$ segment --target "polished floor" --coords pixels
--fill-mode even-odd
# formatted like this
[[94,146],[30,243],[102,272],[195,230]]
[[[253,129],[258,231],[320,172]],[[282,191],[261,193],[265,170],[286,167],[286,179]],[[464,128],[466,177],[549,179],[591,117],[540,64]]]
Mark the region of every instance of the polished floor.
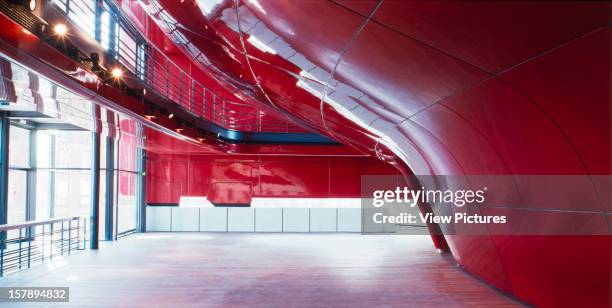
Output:
[[[521,305],[457,268],[448,257],[437,254],[428,236],[365,236],[356,234],[288,234],[218,233],[149,233],[125,237],[116,242],[103,244],[99,251],[87,251],[1,279],[0,286],[70,286],[70,305],[76,307],[199,307],[222,306],[245,307],[259,306],[286,307],[359,307],[389,306],[406,307],[516,307]],[[55,303],[47,306],[63,306],[67,304]],[[32,307],[32,302],[18,305]]]

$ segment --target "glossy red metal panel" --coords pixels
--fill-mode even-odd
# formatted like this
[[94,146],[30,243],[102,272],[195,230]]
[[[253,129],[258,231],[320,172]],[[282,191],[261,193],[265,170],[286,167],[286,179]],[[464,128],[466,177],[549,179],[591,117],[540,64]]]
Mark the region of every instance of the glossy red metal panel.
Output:
[[364,158],[343,158],[331,157],[330,160],[329,180],[330,186],[330,195],[334,197],[350,197],[354,198],[361,195],[361,176],[366,175],[395,175],[398,171],[393,167],[388,164],[370,159],[368,163],[364,163]]
[[[149,153],[147,163],[147,203],[178,203],[180,196],[207,196],[213,188],[214,183],[242,183],[249,186],[254,197],[273,197],[354,198],[361,197],[361,175],[397,175],[396,169],[375,159],[366,157],[318,157],[296,156],[279,157],[234,155],[180,155]],[[223,200],[231,193],[220,190],[234,190],[233,186],[224,184],[216,188],[214,200]],[[237,191],[231,195],[235,196],[244,195],[243,189],[237,186]]]
[[308,197],[323,198],[330,196],[329,170],[328,158],[320,158],[296,157],[290,160],[282,160],[271,159],[261,160],[258,173],[261,183],[261,196],[288,197]]
[[180,196],[187,193],[187,163],[184,161],[167,161],[151,159],[147,161],[147,203],[178,203]]
[[550,119],[530,100],[513,89],[498,78],[493,78],[482,83],[442,102],[446,106],[454,111],[481,132],[491,143],[506,163],[511,174],[582,174],[586,171],[577,156],[572,146]]
[[376,6],[379,1],[375,0],[332,0],[332,2],[336,3],[353,11],[364,16],[369,16],[372,12]]
[[505,269],[512,283],[515,295],[538,307],[609,307],[609,289],[611,265],[610,248],[612,244],[611,236],[592,236],[492,236]]
[[370,22],[356,40],[348,52],[342,57],[342,61],[336,71],[336,79],[358,89],[372,97],[386,109],[400,116],[406,117],[410,116],[433,103],[458,92],[470,85],[487,77],[486,73],[475,67],[453,58],[433,48],[389,30],[381,25]]
[[212,203],[215,204],[238,205],[243,205],[250,204],[253,196],[252,184],[244,182],[213,182],[206,198]]
[[453,156],[466,174],[507,174],[509,170],[502,158],[486,137],[471,124],[463,119],[456,113],[443,105],[435,105],[430,108],[414,116],[411,120],[428,130],[439,140],[444,143],[447,149],[452,152]]
[[598,27],[607,26],[610,16],[610,4],[605,2],[557,1],[553,3],[540,1],[414,1],[384,1],[373,19],[390,28],[438,49],[452,56],[473,64],[490,72],[497,72],[589,32]]
[[590,174],[609,174],[611,169],[610,162],[610,82],[610,43],[612,39],[612,30],[607,27],[592,34],[577,40],[544,56],[519,66],[504,73],[501,77],[517,88],[536,103],[559,127],[577,151]]
[[513,286],[507,276],[506,270],[497,253],[497,247],[490,237],[486,235],[481,236],[475,235],[471,236],[459,235],[447,235],[445,237],[453,256],[459,264],[467,271],[476,275],[488,283],[506,292],[513,292]]

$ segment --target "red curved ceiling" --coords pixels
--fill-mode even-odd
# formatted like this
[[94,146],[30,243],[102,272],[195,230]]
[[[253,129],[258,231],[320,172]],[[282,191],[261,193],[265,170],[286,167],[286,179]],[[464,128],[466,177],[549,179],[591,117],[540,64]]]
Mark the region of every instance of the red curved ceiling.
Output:
[[[455,175],[500,174],[527,175],[567,174],[578,175],[610,175],[610,2],[536,2],[330,1],[187,1],[159,0],[159,4],[175,19],[184,36],[205,54],[208,63],[200,64],[225,87],[253,99],[340,141],[372,154],[382,154],[417,174]],[[610,236],[494,236],[446,236],[454,257],[463,267],[489,283],[531,304],[550,307],[605,306],[609,303],[610,259]],[[541,205],[546,215],[556,213],[560,222],[582,214],[593,215],[593,222],[608,228],[611,222],[609,199],[603,199],[600,208],[581,208],[580,203],[562,211],[554,204]],[[606,186],[593,184],[593,189],[603,196],[610,196]],[[531,209],[512,209],[512,215],[529,215]],[[145,7],[154,1],[143,1]]]

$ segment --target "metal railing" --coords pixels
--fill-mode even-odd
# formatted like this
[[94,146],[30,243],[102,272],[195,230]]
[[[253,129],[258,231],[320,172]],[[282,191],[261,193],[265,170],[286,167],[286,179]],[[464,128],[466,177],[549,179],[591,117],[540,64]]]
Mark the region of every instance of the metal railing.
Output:
[[[165,98],[176,103],[196,116],[229,130],[249,132],[309,132],[300,127],[290,124],[288,120],[269,115],[254,105],[233,102],[215,93],[192,76],[191,72],[187,72],[174,62],[134,26],[134,21],[121,10],[119,5],[111,0],[56,0],[55,2],[63,12],[81,28],[91,35],[98,33],[98,43],[110,42],[107,52],[144,84],[148,91],[153,91]],[[192,44],[185,39],[185,46],[178,46],[187,48],[187,52],[192,53],[190,48]],[[176,28],[169,36],[183,35]],[[93,20],[101,21],[91,24],[93,14]],[[92,25],[95,29],[89,29]],[[199,56],[203,57],[200,51]]]
[[260,132],[307,132],[303,129],[293,125],[286,121],[276,119],[265,119],[266,113],[253,105],[230,101],[218,95],[196,80],[188,73],[184,71],[155,46],[149,43],[144,51],[145,61],[136,61],[136,67],[134,73],[144,72],[141,79],[150,89],[176,103],[193,114],[224,128],[237,131]]
[[86,248],[87,236],[86,231],[87,219],[80,217],[68,217],[21,223],[0,225],[0,276],[5,276],[31,267],[35,265],[50,262],[57,258]]

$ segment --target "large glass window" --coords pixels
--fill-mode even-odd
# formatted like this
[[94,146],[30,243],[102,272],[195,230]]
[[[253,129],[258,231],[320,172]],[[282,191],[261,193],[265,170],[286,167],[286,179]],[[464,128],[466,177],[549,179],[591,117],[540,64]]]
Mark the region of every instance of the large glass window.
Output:
[[96,21],[95,12],[96,0],[70,0],[68,10],[68,17],[80,28],[91,37],[95,39],[95,19]]
[[91,168],[91,133],[84,131],[59,131],[57,135],[55,145],[56,147],[55,168]]
[[30,169],[30,131],[26,129],[17,126],[11,125],[9,133],[9,170],[7,222],[14,223],[24,222],[26,219],[27,199],[28,177],[28,173]]
[[56,170],[55,191],[55,203],[54,216],[56,217],[79,216],[88,217],[90,211],[91,189],[91,174],[89,170]]
[[9,166],[12,167],[28,168],[30,165],[29,157],[30,153],[30,131],[26,129],[19,127],[15,126],[11,126],[9,136],[10,143],[9,150]]
[[9,171],[8,196],[8,208],[7,215],[8,213],[7,222],[10,223],[17,223],[24,222],[26,219],[27,186],[27,171],[11,169]]
[[[91,165],[92,135],[90,131],[32,130],[11,124],[9,146],[8,223],[25,222],[27,217],[34,216],[36,220],[73,216],[90,217],[91,197]],[[102,136],[100,147],[100,239],[105,237],[106,174],[112,169],[113,179],[113,201],[112,208],[114,215],[113,234],[122,233],[134,230],[136,226],[137,189],[136,184],[136,138],[128,133],[113,141],[114,147],[114,166],[107,166],[106,157],[107,139]],[[133,121],[121,120],[123,130],[134,131]],[[29,200],[29,190],[35,198]],[[36,147],[29,143],[36,142]],[[27,213],[30,208],[33,213]],[[32,149],[36,149],[32,154]]]
[[36,211],[35,216],[36,220],[46,219],[54,217],[52,210],[55,197],[55,172],[54,168],[55,164],[55,150],[54,143],[57,132],[53,131],[43,131],[37,131],[36,142],[37,142],[36,149],[37,153],[36,154]]
[[113,22],[111,18],[111,14],[107,11],[105,11],[101,13],[101,32],[100,43],[105,50],[107,50],[111,48],[111,43],[113,42],[111,38],[111,33],[114,32],[111,27],[113,26]]
[[118,233],[126,232],[135,229],[136,219],[136,196],[135,192],[136,184],[136,175],[134,172],[122,171],[118,171],[118,182],[119,190],[117,204],[118,204],[117,223],[117,227]]
[[36,220],[48,219],[53,217],[51,210],[52,210],[52,201],[54,198],[54,194],[55,192],[53,188],[52,178],[54,177],[54,171],[47,170],[43,170],[39,169],[36,174],[37,178],[36,183]]

